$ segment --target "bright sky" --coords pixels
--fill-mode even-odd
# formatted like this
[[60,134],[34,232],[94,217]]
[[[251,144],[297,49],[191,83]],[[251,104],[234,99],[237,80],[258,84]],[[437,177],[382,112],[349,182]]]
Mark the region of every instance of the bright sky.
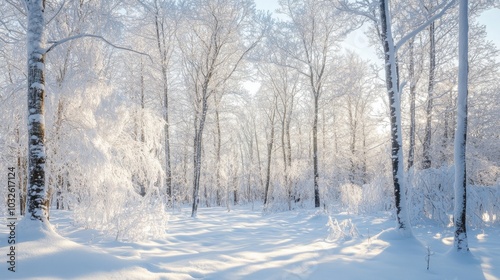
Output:
[[[349,48],[355,50],[362,58],[367,59],[376,59],[374,50],[373,46],[370,46],[368,40],[362,31],[357,31],[350,34],[347,39],[345,43]],[[480,22],[486,26],[487,31],[489,39],[494,42],[500,50],[500,33],[498,30],[498,26],[500,23],[500,9],[491,9],[491,10],[484,12],[479,19]],[[278,0],[255,0],[256,5],[257,9],[268,10],[273,12],[279,7]]]

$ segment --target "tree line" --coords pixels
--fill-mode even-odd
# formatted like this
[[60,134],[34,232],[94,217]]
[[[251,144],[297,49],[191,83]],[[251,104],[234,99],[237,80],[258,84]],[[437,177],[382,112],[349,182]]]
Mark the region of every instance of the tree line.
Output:
[[[112,231],[122,232],[131,216],[152,215],[166,205],[174,209],[179,204],[191,204],[193,218],[199,206],[212,206],[263,203],[266,211],[309,207],[339,208],[343,198],[359,190],[377,204],[377,210],[396,209],[399,229],[409,228],[409,216],[405,195],[414,185],[409,175],[444,168],[460,161],[452,156],[456,145],[457,110],[459,86],[458,7],[454,1],[361,1],[281,0],[275,15],[257,10],[252,0],[197,0],[175,1],[153,0],[46,1],[42,0],[8,1],[0,4],[2,18],[0,63],[5,70],[0,77],[2,109],[1,136],[2,166],[16,165],[19,174],[20,213],[42,220],[49,217],[49,204],[61,209],[73,209],[79,221],[93,227],[103,227],[101,221],[109,222]],[[467,138],[467,178],[462,179],[465,185],[494,186],[499,173],[498,109],[495,105],[498,95],[498,50],[486,37],[485,27],[477,23],[477,17],[496,3],[481,0],[469,5],[468,93],[469,97]],[[362,25],[379,54],[379,61],[366,61],[344,47],[343,39]],[[28,209],[23,209],[28,195]]]

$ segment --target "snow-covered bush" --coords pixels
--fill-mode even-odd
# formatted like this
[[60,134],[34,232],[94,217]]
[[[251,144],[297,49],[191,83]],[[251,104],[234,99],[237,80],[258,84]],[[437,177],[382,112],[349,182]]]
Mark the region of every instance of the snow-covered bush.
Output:
[[356,214],[359,212],[360,204],[362,200],[363,195],[363,191],[362,187],[354,184],[344,184],[340,186],[341,198],[340,196],[341,202],[341,204],[344,209],[350,213]]
[[[454,171],[453,166],[436,169],[427,169],[409,173],[408,178],[408,200],[411,220],[414,225],[424,220],[428,220],[433,221],[444,226],[451,226],[454,204]],[[481,227],[487,224],[498,223],[498,217],[500,217],[500,183],[495,185],[489,186],[468,185],[467,198],[467,202],[468,224],[475,227]]]
[[467,207],[468,217],[469,224],[476,227],[482,227],[486,224],[494,224],[499,223],[500,219],[500,184],[493,186],[470,186],[467,193],[468,197],[468,202]]
[[391,209],[394,205],[393,200],[393,192],[391,188],[390,180],[383,176],[377,176],[368,184],[363,185],[362,192],[362,198],[359,211],[363,213],[373,213],[379,211],[386,211]]
[[393,196],[389,179],[382,176],[377,176],[371,183],[360,186],[355,184],[349,184],[351,183],[344,184],[339,187],[339,203],[343,210],[353,214],[364,213],[373,213],[379,211],[385,211],[390,210],[393,206]]
[[52,206],[73,210],[75,221],[85,227],[100,230],[121,240],[131,240],[160,237],[165,233],[167,218],[160,197],[162,193],[159,189],[164,177],[162,166],[157,153],[161,147],[161,133],[163,126],[161,118],[151,110],[143,109],[125,98],[104,83],[96,83],[76,90],[72,93],[73,97],[64,102],[64,120],[57,130],[53,131],[48,146],[47,174],[49,189],[52,189]]
[[408,177],[408,200],[410,212],[410,217],[412,221],[417,222],[423,220],[432,220],[442,225],[447,226],[450,222],[450,214],[453,213],[453,201],[454,191],[453,187],[454,177],[454,171],[453,167],[443,167],[439,169],[431,168],[423,170],[409,172]]
[[327,225],[329,233],[326,241],[332,242],[339,241],[346,241],[354,239],[360,236],[360,234],[357,228],[353,222],[349,219],[344,220],[339,223],[336,218],[329,217],[328,223]]

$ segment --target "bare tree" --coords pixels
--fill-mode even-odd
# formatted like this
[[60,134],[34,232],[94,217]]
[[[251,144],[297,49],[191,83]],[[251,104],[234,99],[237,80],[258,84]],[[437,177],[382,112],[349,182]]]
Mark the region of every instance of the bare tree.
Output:
[[268,111],[266,111],[268,122],[270,129],[269,133],[267,137],[267,156],[266,177],[265,181],[264,200],[264,208],[266,209],[268,205],[269,196],[271,180],[271,172],[272,158],[273,150],[275,135],[275,124],[277,96],[274,95],[272,104],[270,102],[270,107]]
[[285,51],[271,47],[270,60],[275,63],[265,63],[259,68],[263,79],[263,87],[265,88],[275,96],[276,110],[281,125],[280,130],[281,149],[283,164],[283,180],[287,195],[287,201],[289,210],[291,210],[291,203],[294,198],[292,182],[290,174],[292,166],[292,150],[290,130],[293,112],[296,105],[295,104],[300,87],[300,73],[292,68],[282,66],[287,64],[292,58]]
[[199,194],[202,159],[202,142],[206,119],[209,107],[210,97],[224,85],[236,72],[244,58],[257,44],[263,36],[263,30],[255,30],[252,21],[256,20],[254,4],[250,1],[236,1],[193,0],[193,5],[186,5],[187,22],[185,33],[179,36],[186,75],[193,93],[195,116],[194,150],[193,161],[194,166],[193,187],[193,198],[192,217],[196,216],[199,199]]
[[280,2],[281,7],[280,12],[288,16],[291,20],[283,24],[283,30],[279,32],[288,32],[286,36],[291,36],[285,40],[277,41],[278,47],[287,52],[296,61],[292,64],[288,63],[283,66],[294,68],[307,79],[313,99],[313,109],[314,107],[312,130],[312,149],[314,191],[315,207],[320,207],[319,178],[320,176],[318,158],[318,126],[320,98],[325,90],[327,77],[332,72],[332,61],[335,44],[338,43],[341,37],[348,32],[346,26],[340,26],[339,23],[344,21],[339,19],[339,15],[335,15],[328,7],[328,1],[312,1],[284,0]]
[[436,58],[436,51],[435,28],[435,22],[432,22],[429,26],[429,71],[428,82],[426,108],[426,120],[425,133],[423,145],[423,157],[422,168],[427,169],[432,166],[431,153],[432,122],[433,107],[434,91],[435,86]]
[[174,17],[176,8],[174,1],[161,1],[155,0],[152,8],[154,16],[154,20],[157,46],[160,62],[162,82],[162,101],[164,123],[164,139],[165,161],[165,183],[167,190],[167,196],[172,200],[172,178],[171,155],[170,132],[169,109],[169,78],[168,73],[174,48],[173,45],[177,28],[177,21]]
[[391,136],[391,154],[392,172],[398,228],[405,234],[411,235],[411,231],[406,202],[406,191],[404,183],[404,167],[402,143],[401,112],[400,79],[399,79],[397,53],[398,49],[417,34],[427,27],[438,18],[442,16],[454,3],[454,1],[444,2],[439,7],[443,7],[431,17],[420,23],[416,23],[417,27],[405,34],[399,41],[395,42],[392,27],[391,13],[389,7],[389,0],[376,0],[372,2],[355,1],[351,2],[344,0],[340,2],[341,9],[364,17],[373,21],[375,25],[381,43],[383,47],[385,67],[385,76],[389,102],[390,112]]

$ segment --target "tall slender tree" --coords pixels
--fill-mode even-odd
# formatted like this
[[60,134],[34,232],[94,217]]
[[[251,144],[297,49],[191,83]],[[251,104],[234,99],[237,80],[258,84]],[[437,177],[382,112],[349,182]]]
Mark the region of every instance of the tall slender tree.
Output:
[[[329,3],[326,1],[319,1],[309,0],[305,1],[291,0],[283,0],[279,2],[281,6],[280,12],[289,17],[290,21],[283,24],[284,30],[290,32],[287,39],[281,42],[277,41],[278,47],[286,51],[295,60],[294,64],[287,63],[283,66],[294,68],[306,78],[313,100],[312,147],[313,177],[315,207],[320,207],[320,190],[319,181],[320,177],[319,164],[318,139],[318,129],[320,100],[326,88],[327,78],[331,72],[333,63],[334,47],[347,32],[348,28],[344,25],[340,27],[339,22],[347,22],[339,19],[340,15],[325,7]],[[296,38],[296,41],[292,44],[289,38]]]
[[199,200],[200,179],[201,175],[203,137],[211,96],[221,89],[233,76],[241,65],[243,60],[262,38],[265,29],[254,28],[259,25],[255,23],[258,19],[256,15],[254,3],[246,0],[237,2],[226,0],[219,1],[209,0],[193,0],[190,5],[186,5],[185,30],[184,34],[179,36],[180,45],[184,62],[186,77],[190,84],[189,88],[193,91],[193,103],[195,111],[193,157],[193,199],[192,216],[196,217]]
[[431,153],[432,124],[433,104],[435,83],[436,59],[435,27],[435,23],[433,21],[429,26],[429,65],[428,88],[428,92],[426,104],[426,120],[425,133],[423,145],[423,157],[422,168],[427,169],[432,166]]
[[402,146],[401,113],[399,87],[399,81],[396,52],[391,26],[391,17],[390,17],[388,0],[380,0],[379,4],[380,22],[380,39],[383,45],[384,52],[386,85],[388,94],[390,110],[391,138],[391,151],[392,173],[394,187],[395,201],[397,216],[398,228],[405,231],[409,232],[410,225],[406,205],[406,191],[404,187],[403,160]]
[[411,235],[411,231],[406,202],[406,196],[403,154],[402,143],[401,108],[400,83],[399,78],[397,54],[398,49],[417,34],[426,28],[445,13],[448,9],[454,5],[454,1],[444,2],[443,8],[427,19],[405,34],[399,41],[395,42],[392,27],[393,23],[391,17],[390,0],[376,0],[372,2],[366,2],[362,3],[358,2],[352,3],[346,0],[341,0],[340,5],[341,9],[348,12],[360,15],[373,21],[375,25],[381,43],[383,47],[385,67],[385,74],[386,86],[389,100],[391,136],[391,153],[392,175],[394,190],[396,212],[397,226],[403,233]]
[[469,30],[468,23],[468,0],[460,0],[459,5],[459,61],[458,84],[457,115],[457,126],[455,132],[454,153],[455,175],[454,187],[455,191],[455,198],[454,221],[455,228],[454,239],[454,249],[459,252],[469,251],[466,226],[467,187],[466,156],[467,130],[467,116],[468,110],[467,106],[468,88],[468,34]]
[[46,49],[45,48],[46,43],[45,32],[45,20],[44,16],[45,4],[45,0],[26,0],[27,16],[28,21],[27,30],[27,51],[28,59],[27,63],[28,71],[28,139],[29,143],[28,148],[29,166],[27,196],[27,207],[29,218],[33,220],[45,221],[48,216],[47,202],[48,200],[45,182],[45,164],[46,160],[45,147],[45,120],[44,116],[45,80],[44,74]]

